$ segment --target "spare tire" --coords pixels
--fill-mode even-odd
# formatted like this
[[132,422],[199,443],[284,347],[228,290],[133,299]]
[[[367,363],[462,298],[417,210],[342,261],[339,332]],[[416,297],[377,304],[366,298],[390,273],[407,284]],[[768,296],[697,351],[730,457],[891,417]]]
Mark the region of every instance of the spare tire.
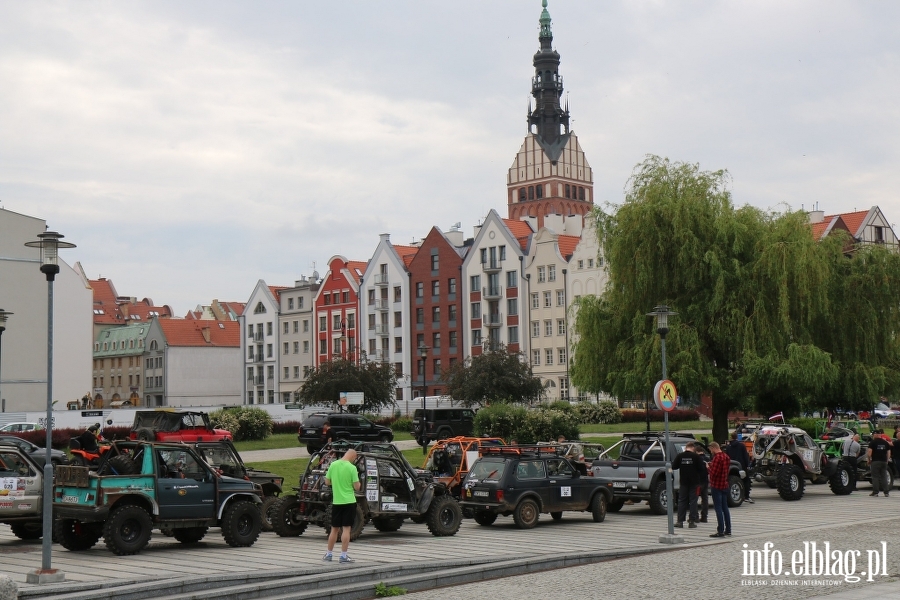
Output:
[[121,454],[108,459],[99,470],[99,475],[133,475],[139,473],[139,468],[130,455],[125,454]]
[[140,441],[155,441],[156,437],[154,430],[146,427],[142,427],[137,430],[136,435],[136,439]]

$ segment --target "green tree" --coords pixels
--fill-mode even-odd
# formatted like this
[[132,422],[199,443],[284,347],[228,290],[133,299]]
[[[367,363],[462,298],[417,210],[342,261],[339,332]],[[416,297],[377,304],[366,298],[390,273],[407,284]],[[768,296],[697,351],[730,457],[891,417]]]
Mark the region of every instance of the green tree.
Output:
[[[728,411],[751,405],[762,411],[798,412],[801,401],[826,397],[832,407],[897,388],[898,351],[893,332],[900,330],[897,301],[900,272],[899,257],[880,248],[864,249],[846,256],[848,240],[836,235],[817,243],[812,237],[806,213],[772,213],[747,206],[734,208],[727,186],[728,173],[701,171],[698,166],[651,156],[637,166],[629,182],[624,203],[608,214],[598,211],[598,232],[609,269],[609,286],[602,297],[581,297],[576,318],[577,343],[570,372],[576,387],[593,393],[604,392],[623,397],[649,393],[661,373],[660,343],[653,320],[645,315],[657,304],[666,304],[679,315],[671,320],[666,343],[668,374],[683,395],[713,393],[714,438],[725,439]],[[864,349],[843,347],[857,342]]]
[[509,403],[527,403],[540,400],[544,391],[539,378],[533,375],[530,364],[526,362],[522,353],[513,353],[501,346],[476,356],[468,357],[465,361],[457,363],[444,372],[443,377],[447,383],[449,395],[467,407],[487,405],[500,402]]
[[344,359],[336,359],[325,363],[310,371],[307,380],[297,393],[298,402],[304,406],[327,405],[338,406],[340,392],[364,392],[364,404],[357,409],[366,412],[378,412],[381,408],[393,405],[395,401],[394,394],[397,378],[393,367],[390,363],[373,362],[357,363]]

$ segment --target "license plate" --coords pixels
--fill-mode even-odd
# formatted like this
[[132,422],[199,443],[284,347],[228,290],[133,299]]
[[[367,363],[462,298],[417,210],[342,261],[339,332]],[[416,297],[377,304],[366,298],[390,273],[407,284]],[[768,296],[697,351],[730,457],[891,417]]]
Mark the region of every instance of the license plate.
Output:
[[480,490],[476,490],[475,492],[474,490],[474,495],[480,497],[486,497],[490,494],[486,491]]
[[307,429],[306,432],[308,434],[315,434],[315,429]]
[[623,488],[627,487],[627,483],[625,482],[614,482],[613,485],[614,488]]
[[76,496],[63,496],[62,502],[67,503],[77,503],[78,501],[78,497]]

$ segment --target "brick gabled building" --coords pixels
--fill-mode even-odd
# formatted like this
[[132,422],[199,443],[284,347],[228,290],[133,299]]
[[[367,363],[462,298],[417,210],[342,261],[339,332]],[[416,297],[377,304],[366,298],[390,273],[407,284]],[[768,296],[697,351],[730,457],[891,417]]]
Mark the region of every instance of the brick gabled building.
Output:
[[898,244],[898,239],[890,224],[879,207],[874,206],[868,210],[830,215],[824,215],[824,211],[815,210],[809,212],[810,223],[814,237],[818,240],[838,230],[846,231],[857,244],[884,244],[896,248]]
[[239,302],[224,302],[214,299],[210,305],[199,305],[193,310],[188,312],[184,318],[190,320],[209,320],[236,321],[243,313],[246,304]]
[[[461,231],[455,228],[445,234],[438,227],[433,227],[421,242],[417,252],[409,264],[409,286],[412,291],[408,304],[412,322],[406,342],[411,362],[405,363],[406,384],[416,391],[410,396],[403,396],[406,401],[414,397],[443,395],[445,389],[442,372],[466,356],[463,331],[465,330],[464,308],[465,300],[462,283],[462,270],[463,260],[471,246],[473,240],[466,241]],[[419,348],[426,347],[426,355],[423,360]],[[414,362],[416,369],[409,369]]]
[[360,358],[358,343],[359,338],[358,334],[359,294],[360,284],[366,271],[367,263],[360,261],[348,261],[344,256],[336,255],[329,259],[328,267],[315,298],[316,358],[315,365],[318,366],[335,358],[343,358],[358,362]]
[[138,322],[148,322],[153,318],[170,318],[174,313],[169,305],[156,306],[151,299],[147,298],[138,301],[136,297],[120,296],[117,292],[111,280],[102,277],[96,280],[87,280],[93,292],[93,306],[94,340],[104,329],[132,324]]

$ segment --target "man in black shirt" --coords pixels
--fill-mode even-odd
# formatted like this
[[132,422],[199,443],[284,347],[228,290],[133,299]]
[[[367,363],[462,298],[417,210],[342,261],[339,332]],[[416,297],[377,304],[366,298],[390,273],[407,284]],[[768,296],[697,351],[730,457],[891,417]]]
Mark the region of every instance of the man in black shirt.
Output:
[[883,435],[883,429],[876,430],[868,447],[867,454],[869,460],[872,480],[873,492],[869,495],[877,497],[880,491],[884,491],[885,498],[889,496],[887,472],[888,461],[890,461],[892,445]]
[[685,450],[676,457],[672,464],[672,468],[679,471],[678,516],[676,527],[683,527],[684,520],[689,507],[689,528],[696,528],[698,520],[697,501],[699,487],[701,479],[701,467],[705,472],[706,466],[701,457],[696,454],[694,442],[687,442]]
[[81,449],[87,452],[97,453],[99,449],[97,438],[100,427],[100,423],[96,423],[91,426],[83,433],[78,437],[81,447]]
[[[741,465],[741,469],[749,474],[750,457],[746,447],[743,442],[738,440],[738,434],[736,430],[732,435],[731,439],[724,449],[725,453],[733,460],[737,461]],[[751,484],[751,479],[748,475],[743,481],[745,503],[753,504],[755,502],[750,498]]]

